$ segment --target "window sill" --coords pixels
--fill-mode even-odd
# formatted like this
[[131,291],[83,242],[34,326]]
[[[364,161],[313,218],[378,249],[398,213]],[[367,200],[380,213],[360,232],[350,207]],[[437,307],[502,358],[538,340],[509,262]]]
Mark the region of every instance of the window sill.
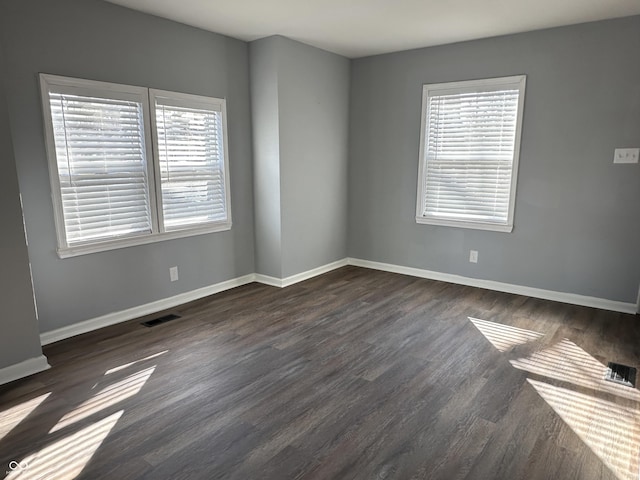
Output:
[[232,225],[230,221],[224,223],[197,228],[191,228],[167,232],[147,234],[139,236],[122,238],[117,240],[109,240],[98,242],[94,242],[83,244],[78,244],[71,246],[57,249],[57,253],[60,258],[67,258],[135,246],[159,242],[167,240],[182,238],[230,230]]
[[497,224],[477,222],[461,221],[431,218],[432,217],[422,217],[418,216],[416,219],[416,223],[461,228],[492,231],[510,233],[513,229],[513,225],[503,224]]

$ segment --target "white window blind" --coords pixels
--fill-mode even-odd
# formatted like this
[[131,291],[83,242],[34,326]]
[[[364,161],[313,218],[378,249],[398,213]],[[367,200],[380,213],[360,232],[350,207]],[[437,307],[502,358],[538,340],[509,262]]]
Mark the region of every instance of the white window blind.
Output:
[[140,87],[41,74],[40,78],[46,140],[59,256],[66,257],[188,236],[231,229],[231,219],[226,131],[226,101],[222,99],[168,92]]
[[452,84],[425,85],[423,95],[423,129],[422,133],[417,215],[417,222],[508,231],[512,229],[522,106],[524,91],[524,77],[509,77],[505,78]]
[[66,242],[70,245],[94,240],[148,233],[152,231],[147,171],[142,103],[133,101],[67,94],[50,91],[49,98],[54,137]]
[[228,218],[227,206],[228,202],[227,194],[226,175],[223,103],[215,100],[183,94],[176,94],[152,90],[152,95],[155,118],[157,146],[162,197],[162,215],[164,228],[168,231],[194,226],[227,222]]

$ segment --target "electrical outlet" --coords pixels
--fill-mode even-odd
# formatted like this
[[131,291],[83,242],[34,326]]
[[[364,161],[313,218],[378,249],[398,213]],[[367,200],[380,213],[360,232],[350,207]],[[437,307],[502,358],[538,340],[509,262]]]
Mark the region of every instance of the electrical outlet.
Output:
[[478,263],[478,251],[474,250],[470,250],[469,258],[469,262],[474,263]]
[[178,272],[178,267],[176,266],[172,267],[170,267],[170,276],[171,282],[174,282],[178,280],[179,279]]
[[640,148],[616,148],[614,154],[614,163],[631,164],[639,162]]

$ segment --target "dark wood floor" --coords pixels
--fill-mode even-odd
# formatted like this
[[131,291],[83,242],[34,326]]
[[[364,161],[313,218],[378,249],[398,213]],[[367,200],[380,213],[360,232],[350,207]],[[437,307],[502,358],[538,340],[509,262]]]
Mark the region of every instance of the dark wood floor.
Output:
[[607,360],[637,366],[640,362],[640,325],[637,317],[347,266],[284,290],[252,283],[176,309],[183,318],[150,329],[131,321],[45,347],[52,369],[0,388],[0,476],[7,470],[7,478],[160,479],[510,479],[637,479],[640,438],[640,391],[601,381]]

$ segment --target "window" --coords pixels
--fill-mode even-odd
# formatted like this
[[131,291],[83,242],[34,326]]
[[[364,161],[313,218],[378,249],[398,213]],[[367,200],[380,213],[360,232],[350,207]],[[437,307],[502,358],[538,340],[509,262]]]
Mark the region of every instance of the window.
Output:
[[422,118],[416,220],[420,223],[510,232],[513,227],[515,196],[520,137],[526,76],[517,76],[484,80],[428,85],[423,85]]
[[226,173],[224,149],[224,101],[220,100],[155,90],[151,90],[150,94],[155,128],[154,132],[159,166],[163,224],[167,232],[195,225],[223,222],[227,220],[228,190],[225,184]]
[[226,109],[224,100],[108,83],[83,80],[42,74],[41,81],[46,139],[53,196],[59,255],[65,257],[161,240],[230,229],[231,225],[228,164],[226,145]]

